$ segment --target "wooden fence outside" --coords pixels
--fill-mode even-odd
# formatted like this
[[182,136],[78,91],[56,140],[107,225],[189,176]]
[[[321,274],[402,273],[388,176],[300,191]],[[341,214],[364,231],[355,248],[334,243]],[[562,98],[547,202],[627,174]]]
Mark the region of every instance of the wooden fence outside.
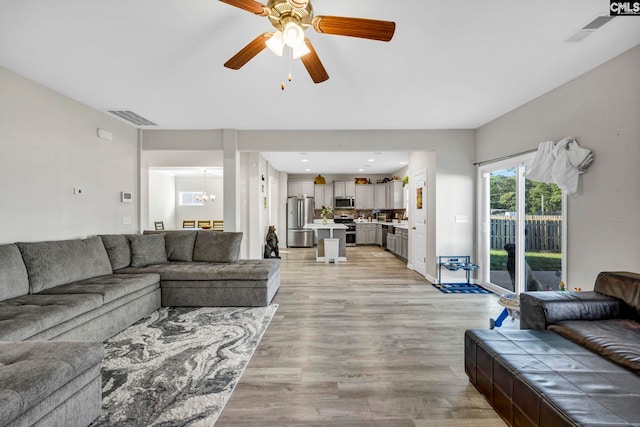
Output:
[[[562,216],[540,215],[525,215],[526,245],[525,250],[532,252],[561,252],[562,220]],[[507,243],[515,243],[516,227],[516,218],[502,215],[492,215],[490,218],[490,235],[491,249],[497,249],[502,250]]]

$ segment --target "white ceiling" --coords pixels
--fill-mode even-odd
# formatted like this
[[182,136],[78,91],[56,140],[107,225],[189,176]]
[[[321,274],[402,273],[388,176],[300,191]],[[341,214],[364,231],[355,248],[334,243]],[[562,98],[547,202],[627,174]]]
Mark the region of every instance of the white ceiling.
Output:
[[386,175],[391,174],[405,167],[408,161],[408,152],[369,152],[363,151],[361,152],[342,152],[338,153],[322,152],[262,152],[262,154],[271,165],[278,170],[294,174],[323,174],[376,175]]
[[[286,61],[265,50],[237,72],[223,67],[223,63],[259,34],[273,29],[268,20],[215,0],[6,0],[0,2],[0,65],[97,109],[129,109],[167,129],[475,129],[640,43],[640,21],[633,17],[616,18],[577,44],[563,41],[599,15],[608,14],[609,0],[460,0],[455,2],[428,0],[313,0],[316,15],[352,16],[396,21],[395,37],[388,43],[307,32],[331,78],[325,83],[314,85],[299,60],[292,62],[293,81],[283,92],[279,86],[289,70]],[[363,161],[354,158],[349,164],[358,167]]]

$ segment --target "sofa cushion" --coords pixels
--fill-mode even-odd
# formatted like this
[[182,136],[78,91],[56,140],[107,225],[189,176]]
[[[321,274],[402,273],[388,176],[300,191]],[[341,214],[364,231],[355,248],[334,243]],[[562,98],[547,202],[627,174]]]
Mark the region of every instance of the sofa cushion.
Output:
[[584,320],[562,321],[550,326],[549,329],[631,370],[640,376],[640,324],[632,320],[624,319],[604,320],[592,321]]
[[79,294],[77,295],[27,295],[0,302],[0,341],[18,341],[25,340],[34,335],[96,308],[102,306],[102,295]]
[[135,292],[141,289],[158,284],[159,278],[157,274],[113,274],[93,278],[82,281],[60,286],[42,291],[39,295],[82,294],[96,294],[101,295],[103,299],[103,303],[108,303],[124,296]]
[[265,281],[270,279],[279,269],[280,265],[278,259],[261,259],[259,260],[240,260],[230,263],[217,263],[195,262],[187,263],[175,262],[159,265],[153,265],[140,268],[129,267],[124,269],[118,270],[117,273],[159,273],[161,281],[195,281],[199,280],[204,281]]
[[606,295],[622,300],[627,305],[628,311],[627,315],[640,320],[640,274],[628,272],[602,272],[598,274],[594,287],[594,291]]
[[94,277],[113,273],[111,263],[101,239],[96,236],[85,239],[22,243],[17,243],[22,255],[28,273],[31,293],[36,293],[45,289]]
[[28,294],[29,290],[29,283],[27,271],[25,266],[19,248],[14,244],[8,244],[6,245],[0,245],[0,301],[19,296]]
[[149,265],[167,263],[167,258],[165,248],[165,234],[155,234],[153,235],[134,235],[128,236],[131,248],[131,267],[141,267]]
[[10,423],[22,414],[46,399],[55,392],[92,367],[101,363],[104,354],[101,343],[75,342],[19,342],[17,343],[0,343],[0,402],[0,425],[6,425]]
[[173,230],[163,231],[145,230],[142,234],[165,234],[165,246],[167,258],[170,261],[178,261],[189,262],[193,260],[193,256],[194,246],[197,234],[197,230]]
[[114,270],[130,266],[131,260],[131,250],[129,241],[126,235],[121,234],[119,235],[100,235],[99,237],[101,238],[106,250],[113,269]]
[[199,230],[195,242],[193,256],[193,261],[224,263],[237,261],[239,257],[241,243],[243,232],[223,232],[208,230]]

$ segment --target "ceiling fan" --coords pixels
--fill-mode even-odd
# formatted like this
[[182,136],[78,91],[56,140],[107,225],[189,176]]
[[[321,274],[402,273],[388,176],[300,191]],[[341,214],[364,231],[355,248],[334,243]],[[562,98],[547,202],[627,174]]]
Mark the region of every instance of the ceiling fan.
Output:
[[331,16],[314,16],[311,0],[270,0],[264,5],[254,0],[219,0],[223,2],[260,16],[266,16],[277,31],[262,33],[226,62],[224,66],[228,68],[238,70],[259,53],[267,47],[281,57],[285,46],[290,46],[293,58],[300,58],[315,84],[326,81],[329,77],[309,39],[304,36],[304,31],[312,26],[317,33],[347,36],[382,41],[391,41],[395,31],[395,22],[358,18]]

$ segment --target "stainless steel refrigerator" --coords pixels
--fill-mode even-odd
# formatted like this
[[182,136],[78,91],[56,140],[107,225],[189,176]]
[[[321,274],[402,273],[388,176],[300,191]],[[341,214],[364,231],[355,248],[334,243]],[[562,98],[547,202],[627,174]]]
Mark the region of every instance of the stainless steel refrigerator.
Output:
[[303,228],[306,223],[313,223],[315,202],[313,197],[288,197],[287,202],[287,247],[313,247],[315,238],[313,230]]

